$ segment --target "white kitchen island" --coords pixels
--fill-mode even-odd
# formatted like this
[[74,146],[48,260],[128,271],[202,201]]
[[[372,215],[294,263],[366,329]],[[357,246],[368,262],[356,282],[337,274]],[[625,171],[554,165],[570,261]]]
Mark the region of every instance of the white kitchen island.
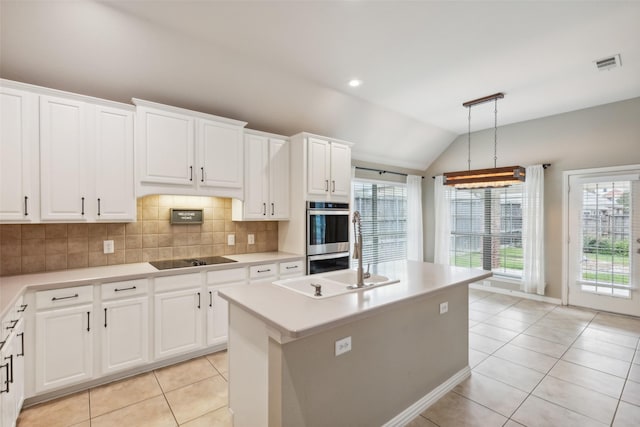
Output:
[[[224,290],[219,294],[229,301],[229,405],[236,427],[283,426],[356,426],[401,425],[411,420],[443,394],[469,375],[468,358],[468,284],[491,276],[491,272],[410,261],[377,265],[371,272],[400,280],[396,283],[322,299],[315,299],[279,286],[267,284]],[[351,336],[351,350],[336,357],[336,341]],[[449,311],[440,315],[440,307],[446,301]]]

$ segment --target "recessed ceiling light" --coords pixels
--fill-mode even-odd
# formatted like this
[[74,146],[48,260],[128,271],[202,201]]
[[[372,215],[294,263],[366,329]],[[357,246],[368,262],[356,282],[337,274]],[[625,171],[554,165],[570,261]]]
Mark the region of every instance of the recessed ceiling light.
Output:
[[353,79],[348,82],[348,83],[350,87],[357,87],[361,85],[362,83],[362,81],[358,79]]

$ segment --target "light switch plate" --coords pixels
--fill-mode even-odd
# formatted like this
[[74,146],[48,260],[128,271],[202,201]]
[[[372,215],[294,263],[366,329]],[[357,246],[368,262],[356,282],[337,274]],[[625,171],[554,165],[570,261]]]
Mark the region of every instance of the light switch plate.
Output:
[[251,245],[255,244],[255,235],[253,234],[248,234],[248,244]]
[[227,239],[227,243],[230,247],[231,246],[235,245],[235,234],[229,234]]

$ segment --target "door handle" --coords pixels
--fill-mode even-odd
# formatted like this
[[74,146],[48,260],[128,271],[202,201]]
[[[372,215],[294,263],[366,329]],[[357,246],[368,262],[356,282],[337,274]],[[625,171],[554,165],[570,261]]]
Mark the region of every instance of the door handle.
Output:
[[24,348],[24,332],[21,333],[16,335],[21,337],[21,352],[15,355],[18,357],[24,357],[25,353]]
[[104,326],[106,329],[107,325],[107,308],[104,308]]
[[189,167],[190,171],[190,179],[188,180],[193,181],[193,166],[191,166]]
[[101,200],[99,197],[97,200],[97,208],[98,206],[97,216],[100,216],[101,214]]
[[62,297],[54,297],[53,296],[52,301],[56,301],[61,300],[75,298],[79,297],[79,294],[74,294],[74,295]]
[[82,197],[81,200],[81,215],[84,216],[85,214],[85,206],[84,208],[85,202],[85,197]]
[[274,203],[271,203],[271,214],[273,217],[274,213]]
[[209,307],[212,307],[212,293],[213,292],[209,291],[210,300]]
[[199,292],[197,293],[198,299],[198,303],[197,308],[200,309],[201,307],[201,293]]
[[263,203],[263,215],[266,215],[266,203]]
[[325,191],[328,192],[329,190],[329,180],[325,180]]
[[335,180],[332,180],[332,192],[336,193],[335,192],[336,188]]
[[7,363],[5,364],[0,365],[0,368],[5,368],[6,370],[6,379],[5,383],[6,385],[6,389],[0,390],[0,393],[9,393],[10,389],[9,384],[9,364]]
[[201,182],[204,183],[204,169],[203,167],[199,168],[201,169]]
[[24,199],[24,215],[26,216],[30,215],[28,213],[28,196],[25,196]]
[[90,332],[90,311],[87,311],[87,332]]
[[9,373],[8,380],[10,383],[13,383],[13,354],[9,355],[10,356],[5,357],[5,360],[9,359],[10,369]]

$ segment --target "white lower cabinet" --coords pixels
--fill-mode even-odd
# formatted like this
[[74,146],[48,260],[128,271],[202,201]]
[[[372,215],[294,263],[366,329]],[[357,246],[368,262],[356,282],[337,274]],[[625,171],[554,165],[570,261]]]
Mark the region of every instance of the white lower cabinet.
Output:
[[247,284],[248,273],[247,268],[235,268],[208,272],[206,280],[207,286],[207,319],[206,324],[207,346],[211,346],[226,343],[228,334],[228,302],[219,296],[219,290],[234,286],[242,286]]
[[[202,294],[200,273],[162,277],[155,280],[156,290],[154,299],[155,321],[154,327],[155,351],[154,358],[159,359],[196,350],[203,346],[203,305],[206,303]],[[179,287],[180,290],[168,291]]]
[[35,392],[42,392],[91,379],[93,375],[93,335],[96,325],[92,318],[93,308],[92,303],[83,305],[40,312],[36,313]]
[[103,321],[102,326],[102,374],[108,374],[147,363],[149,362],[148,351],[149,344],[148,309],[148,297],[144,296],[135,298],[104,302],[102,304]]
[[15,325],[15,328],[5,341],[0,354],[0,426],[5,427],[12,427],[16,425],[16,421],[24,400],[24,330],[23,321],[21,320]]

